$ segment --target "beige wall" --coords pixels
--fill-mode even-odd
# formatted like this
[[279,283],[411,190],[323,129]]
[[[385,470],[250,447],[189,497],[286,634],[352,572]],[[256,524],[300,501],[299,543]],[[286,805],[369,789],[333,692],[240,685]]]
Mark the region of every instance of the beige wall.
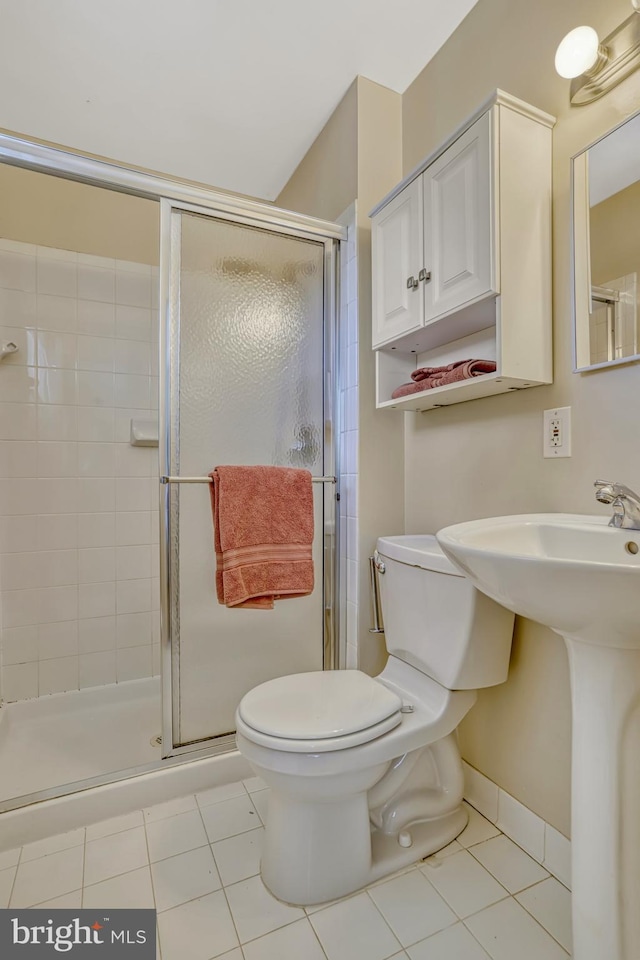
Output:
[[[497,86],[557,116],[554,138],[554,384],[516,394],[476,401],[420,415],[405,414],[407,532],[431,531],[450,523],[482,516],[544,510],[601,513],[593,497],[593,481],[599,474],[633,482],[640,476],[640,432],[633,402],[640,372],[635,365],[578,375],[571,373],[570,232],[570,157],[640,107],[640,73],[594,104],[577,108],[568,106],[569,84],[554,73],[554,49],[566,31],[580,22],[592,24],[603,37],[630,13],[627,0],[563,0],[562,5],[553,0],[481,0],[403,96],[403,160],[406,173],[426,155]],[[570,827],[570,693],[566,652],[561,638],[537,625],[521,620],[516,631],[509,683],[483,693],[459,731],[462,753],[469,762],[568,836]],[[544,461],[541,451],[542,410],[560,404],[573,407],[573,458]]]
[[360,667],[371,674],[379,672],[385,660],[385,650],[378,637],[370,634],[368,559],[379,535],[399,532],[404,529],[403,480],[403,431],[392,411],[376,411],[374,397],[374,356],[371,350],[371,290],[369,209],[402,178],[401,96],[360,76],[354,82],[319,136],[276,200],[277,205],[327,219],[338,217],[353,201],[357,199],[359,354],[359,438],[358,461],[359,578],[360,614],[358,619]]
[[342,214],[357,197],[358,80],[354,80],[327,123],[275,201],[277,206],[329,220],[333,220]]
[[157,265],[159,256],[159,206],[157,202],[0,163],[0,237],[105,257]]
[[600,285],[633,272],[640,272],[640,182],[636,182],[625,189],[618,192],[590,209],[590,230],[591,276],[593,284]]

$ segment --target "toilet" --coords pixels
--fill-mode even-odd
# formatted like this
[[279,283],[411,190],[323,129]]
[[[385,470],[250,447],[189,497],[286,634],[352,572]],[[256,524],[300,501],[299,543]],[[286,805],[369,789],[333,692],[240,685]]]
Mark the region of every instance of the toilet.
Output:
[[310,905],[332,900],[359,889],[448,845],[464,828],[468,817],[463,807],[463,773],[455,730],[476,700],[476,689],[501,683],[507,678],[514,615],[475,589],[441,552],[434,535],[380,537],[375,556],[389,662],[375,679],[357,670],[320,671],[281,677],[259,685],[244,696],[236,712],[237,747],[271,789],[261,865],[262,880],[275,897],[295,905]]

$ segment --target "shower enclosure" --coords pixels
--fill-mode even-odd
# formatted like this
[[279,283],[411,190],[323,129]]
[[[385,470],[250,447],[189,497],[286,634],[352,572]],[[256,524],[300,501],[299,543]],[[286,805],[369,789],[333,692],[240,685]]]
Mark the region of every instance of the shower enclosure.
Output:
[[[0,164],[80,182],[68,186],[115,191],[113,206],[126,195],[147,204],[160,241],[142,264],[129,252],[102,258],[86,246],[36,237],[32,246],[0,231],[0,326],[19,339],[19,353],[0,365],[0,429],[4,464],[0,510],[0,692],[0,812],[147,773],[186,770],[187,763],[234,750],[234,713],[241,696],[256,684],[287,673],[336,667],[337,661],[336,363],[337,264],[341,227],[0,134]],[[231,610],[217,603],[208,472],[222,464],[278,464],[309,469],[314,477],[314,591],[309,597],[279,602],[273,611]],[[155,416],[159,373],[159,450],[128,446],[129,417]],[[151,284],[148,306],[136,305],[145,285]],[[134,217],[124,225],[134,233],[140,228]],[[99,327],[111,310],[114,326]],[[12,781],[12,768],[29,774]],[[7,263],[19,279],[7,279]]]
[[[333,352],[332,324],[322,322],[326,307],[332,304],[333,256],[325,242],[217,216],[165,201],[162,206],[163,275],[169,308],[164,322],[161,354],[167,359],[161,378],[161,476],[163,480],[162,547],[164,689],[163,738],[165,756],[214,737],[223,750],[233,742],[234,714],[240,698],[252,687],[275,676],[332,666],[335,501],[332,416]],[[208,474],[216,464],[276,464],[307,468],[320,482],[314,484],[315,532],[313,554],[317,584],[309,597],[276,603],[274,611],[232,610],[215,603]]]

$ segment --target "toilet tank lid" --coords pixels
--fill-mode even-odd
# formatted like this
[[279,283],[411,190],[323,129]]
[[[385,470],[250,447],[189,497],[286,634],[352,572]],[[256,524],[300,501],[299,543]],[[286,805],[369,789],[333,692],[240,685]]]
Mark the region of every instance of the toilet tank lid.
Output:
[[435,535],[423,534],[419,535],[403,535],[378,538],[377,551],[381,556],[414,566],[418,566],[426,570],[462,577],[463,575],[444,554],[437,541]]

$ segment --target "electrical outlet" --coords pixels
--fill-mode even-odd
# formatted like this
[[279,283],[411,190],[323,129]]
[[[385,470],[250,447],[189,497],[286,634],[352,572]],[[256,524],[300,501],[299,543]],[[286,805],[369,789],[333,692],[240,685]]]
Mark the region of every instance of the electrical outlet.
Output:
[[562,407],[544,411],[543,422],[543,458],[571,457],[571,407]]

